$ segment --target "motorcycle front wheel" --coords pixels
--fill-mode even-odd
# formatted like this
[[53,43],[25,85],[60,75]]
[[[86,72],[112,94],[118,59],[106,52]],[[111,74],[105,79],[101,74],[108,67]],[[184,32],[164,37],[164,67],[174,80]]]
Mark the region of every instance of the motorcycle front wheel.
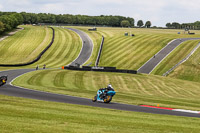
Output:
[[104,103],[108,103],[112,100],[112,96],[106,96],[104,99]]
[[96,95],[93,99],[92,97],[92,101],[95,102],[97,101],[97,97]]

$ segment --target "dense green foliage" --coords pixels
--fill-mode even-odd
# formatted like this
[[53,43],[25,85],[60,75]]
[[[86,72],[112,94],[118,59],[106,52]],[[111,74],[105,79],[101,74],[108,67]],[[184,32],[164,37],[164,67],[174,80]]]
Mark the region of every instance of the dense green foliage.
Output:
[[131,26],[129,22],[130,21],[124,20],[121,22],[121,26],[123,27],[127,27]]
[[137,23],[138,28],[139,27],[142,27],[144,24],[142,20],[139,20]]
[[199,99],[200,93],[198,93],[200,90],[200,83],[193,82],[174,79],[151,75],[139,75],[131,74],[111,73],[95,72],[83,71],[58,70],[52,70],[37,71],[25,74],[15,80],[13,84],[19,86],[32,89],[39,90],[56,93],[77,96],[82,97],[91,98],[96,95],[96,91],[100,88],[105,87],[110,83],[112,84],[117,94],[113,99],[113,102],[127,103],[129,104],[140,105],[140,104],[155,105],[160,104],[160,106],[176,108],[196,110],[200,110]]
[[197,28],[199,31],[200,27],[200,21],[197,21],[193,23],[185,23],[181,24],[177,22],[169,23],[166,24],[166,27],[172,29],[187,29],[185,28],[190,29],[196,30]]
[[9,31],[15,28],[19,25],[22,24],[24,20],[21,14],[13,12],[8,12],[10,13],[4,12],[0,12],[0,34],[2,34],[4,32]]
[[147,21],[145,24],[146,29],[147,28],[150,28],[151,26],[151,21]]
[[27,24],[47,23],[56,24],[54,23],[61,24],[68,24],[73,25],[71,24],[80,25],[91,25],[112,26],[117,27],[121,26],[121,22],[124,20],[126,20],[131,24],[129,25],[134,26],[134,19],[129,17],[117,16],[111,16],[113,15],[107,16],[102,15],[100,16],[93,16],[81,15],[61,14],[57,15],[53,14],[39,13],[40,14],[21,12],[23,13],[21,13],[24,19],[24,23]]

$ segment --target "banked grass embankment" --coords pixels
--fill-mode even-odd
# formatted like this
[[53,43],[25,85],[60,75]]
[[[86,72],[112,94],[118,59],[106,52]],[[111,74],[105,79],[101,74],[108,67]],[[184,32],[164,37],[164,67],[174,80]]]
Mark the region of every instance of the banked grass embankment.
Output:
[[45,63],[48,68],[61,68],[61,67],[69,64],[78,57],[82,47],[82,43],[80,38],[76,33],[72,31],[67,29],[54,27],[55,31],[55,36],[54,43],[50,49],[45,53],[39,61],[30,66],[34,67],[38,64],[41,68]]
[[185,81],[157,76],[136,75],[126,74],[109,73],[89,72],[61,70],[48,70],[44,71],[38,71],[26,74],[16,79],[13,84],[19,86],[27,88],[45,91],[62,94],[64,94],[82,97],[91,98],[96,94],[96,92],[99,88],[106,87],[107,84],[111,83],[114,87],[118,94],[113,98],[113,102],[117,102],[126,103],[137,105],[142,104],[151,105],[155,105],[160,104],[160,106],[176,108],[185,109],[196,110],[200,110],[199,99],[200,83]]
[[[55,36],[53,45],[46,51],[40,59],[40,60],[33,64],[28,66],[22,67],[19,68],[35,68],[38,64],[40,69],[45,63],[48,68],[50,67],[53,68],[59,67],[60,69],[61,67],[70,63],[75,59],[77,58],[80,52],[82,45],[81,40],[78,35],[74,32],[66,29],[61,28],[53,27],[55,30]],[[0,70],[13,69],[19,69],[15,67],[4,68],[6,67],[0,67]],[[29,46],[32,47],[32,42],[28,43]],[[15,56],[11,55],[8,57],[5,58],[11,58]],[[19,53],[19,55],[23,55],[25,53],[21,52],[23,53]],[[34,27],[27,27],[31,29],[32,28],[36,28]]]
[[[92,36],[93,40],[98,40],[100,41],[96,41],[96,49],[100,49],[99,48],[101,42],[100,40],[103,34],[104,38],[105,36],[105,40],[101,58],[100,61],[99,66],[114,66],[120,69],[131,69],[136,70],[139,68],[155,54],[159,51],[165,46],[172,40],[178,38],[194,38],[198,37],[200,33],[196,30],[196,35],[190,36],[192,35],[182,34],[178,35],[177,32],[181,32],[179,30],[153,29],[141,29],[129,28],[131,29],[125,28],[107,28],[99,27],[98,26],[97,31],[87,31],[89,27],[74,27],[86,32],[87,33],[91,36]],[[88,63],[92,62],[93,67],[98,53],[98,52],[99,51],[94,49],[94,53],[93,58],[95,57],[95,59],[91,59]],[[126,32],[135,34],[135,36],[134,37],[128,36],[124,36],[125,31]]]
[[200,73],[200,48],[198,48],[196,52],[185,62],[179,66],[169,75],[167,76],[169,77],[181,79],[193,81],[200,82],[200,75],[199,77]]
[[52,35],[53,33],[50,28],[44,27],[24,26],[23,26],[25,29],[19,32],[12,36],[7,38],[4,40],[0,42],[0,61],[1,63],[0,64],[21,64],[25,63],[30,62],[36,58],[41,52],[41,51],[45,49],[51,41],[52,39]]
[[[72,132],[96,132],[94,133],[101,132],[119,132],[136,133],[140,132],[145,133],[161,133],[166,132],[187,133],[189,132],[198,133],[200,129],[199,125],[200,123],[199,118],[178,117],[174,116],[162,115],[151,114],[132,112],[123,111],[108,109],[98,108],[85,106],[60,103],[42,101],[11,97],[0,95],[0,109],[1,107],[0,116],[0,132],[28,132],[53,133],[57,132],[61,133]],[[105,122],[100,122],[100,119],[104,121]]]
[[[151,74],[162,75],[170,69],[184,58],[194,49],[199,42],[199,40],[195,40],[193,41],[188,41],[184,42],[179,46],[167,57],[161,62]],[[192,58],[188,60],[184,63],[182,64],[187,64],[188,69],[184,69],[180,67],[184,65],[182,65],[176,68],[175,71],[177,71],[177,70],[181,73],[189,73],[186,75],[190,74],[191,77],[197,77],[195,78],[188,78],[188,80],[194,81],[198,81],[197,76],[199,74],[198,69],[198,59],[197,54],[199,50],[198,50],[189,58]],[[177,78],[179,74],[179,73],[176,72]],[[192,64],[191,63],[190,60],[194,60]],[[189,71],[189,66],[192,67],[190,69]],[[173,70],[171,74],[170,72],[170,75],[173,74]],[[183,78],[181,79],[186,79],[187,81],[187,78]],[[191,65],[193,64],[197,64],[195,65]],[[196,54],[196,58],[195,56]],[[191,69],[192,68],[194,69]]]

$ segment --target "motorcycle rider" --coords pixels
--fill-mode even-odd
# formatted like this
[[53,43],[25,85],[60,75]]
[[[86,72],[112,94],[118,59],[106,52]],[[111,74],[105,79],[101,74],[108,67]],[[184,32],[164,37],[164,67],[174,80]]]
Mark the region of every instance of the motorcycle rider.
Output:
[[[111,90],[114,91],[114,89],[111,84],[107,84],[109,85],[105,88],[101,88],[100,90],[102,93],[100,96],[101,98],[107,95],[106,94],[106,93]],[[103,90],[104,90],[104,91],[103,92]]]

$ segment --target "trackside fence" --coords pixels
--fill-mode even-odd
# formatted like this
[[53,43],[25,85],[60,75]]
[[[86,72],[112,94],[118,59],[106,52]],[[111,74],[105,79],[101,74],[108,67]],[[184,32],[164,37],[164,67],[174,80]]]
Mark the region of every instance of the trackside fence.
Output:
[[124,73],[137,74],[137,71],[133,70],[118,69],[115,68],[117,67],[98,67],[84,66],[80,67],[72,66],[65,66],[64,69],[72,70],[83,71],[92,71],[105,72],[109,72]]
[[101,54],[102,52],[104,40],[104,36],[102,36],[102,40],[101,43],[98,54],[95,64],[95,66],[98,66],[100,59]]

